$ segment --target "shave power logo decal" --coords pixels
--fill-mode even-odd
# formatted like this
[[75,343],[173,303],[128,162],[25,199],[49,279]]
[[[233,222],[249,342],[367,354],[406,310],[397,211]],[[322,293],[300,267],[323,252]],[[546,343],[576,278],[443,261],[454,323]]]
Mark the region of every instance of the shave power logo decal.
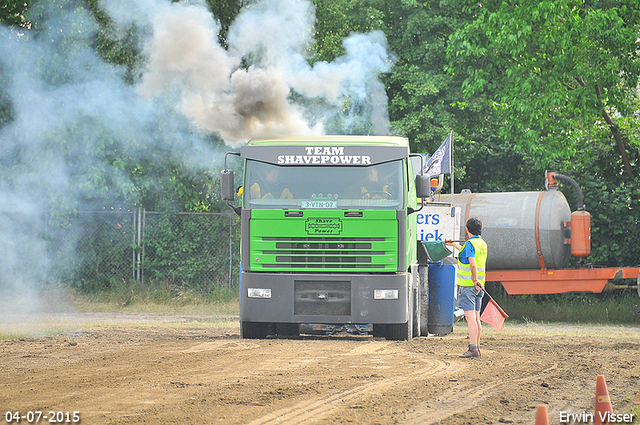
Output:
[[342,230],[342,221],[338,218],[308,218],[305,223],[305,229],[308,235],[339,235]]
[[291,145],[284,143],[280,145],[265,146],[259,145],[241,147],[241,154],[243,158],[260,161],[279,166],[350,166],[363,167],[407,158],[409,154],[408,147],[404,146],[353,145],[349,146],[311,146]]
[[278,165],[308,165],[312,164],[331,165],[347,165],[351,164],[358,165],[371,165],[371,156],[367,155],[345,155],[344,151],[344,147],[328,146],[322,146],[320,147],[305,147],[305,155],[278,155],[277,160]]

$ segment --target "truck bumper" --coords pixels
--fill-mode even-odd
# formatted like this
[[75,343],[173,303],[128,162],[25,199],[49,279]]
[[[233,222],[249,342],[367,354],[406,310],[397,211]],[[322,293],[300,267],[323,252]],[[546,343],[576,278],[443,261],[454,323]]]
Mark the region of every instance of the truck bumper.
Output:
[[[240,321],[280,323],[297,323],[356,324],[373,323],[377,324],[406,323],[410,318],[408,296],[408,273],[378,275],[316,274],[277,274],[242,272],[240,293]],[[382,295],[385,299],[374,299],[377,292],[378,298]],[[389,299],[395,295],[397,290],[397,299]]]

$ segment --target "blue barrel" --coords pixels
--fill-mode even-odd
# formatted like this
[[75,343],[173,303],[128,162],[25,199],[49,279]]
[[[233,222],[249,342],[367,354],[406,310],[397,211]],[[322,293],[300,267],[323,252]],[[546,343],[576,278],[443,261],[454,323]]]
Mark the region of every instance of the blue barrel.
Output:
[[438,334],[442,335],[451,333],[453,331],[454,315],[454,301],[456,270],[455,265],[439,263],[435,263],[428,266],[428,286],[429,290],[428,329],[430,334]]

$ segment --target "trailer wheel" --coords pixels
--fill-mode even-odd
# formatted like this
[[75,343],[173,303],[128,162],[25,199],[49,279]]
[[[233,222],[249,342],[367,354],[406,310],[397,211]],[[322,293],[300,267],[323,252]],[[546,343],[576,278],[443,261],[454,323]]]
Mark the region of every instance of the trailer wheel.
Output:
[[245,322],[240,322],[241,334],[241,338],[246,339],[264,339],[267,337],[269,329],[269,324],[261,322]]

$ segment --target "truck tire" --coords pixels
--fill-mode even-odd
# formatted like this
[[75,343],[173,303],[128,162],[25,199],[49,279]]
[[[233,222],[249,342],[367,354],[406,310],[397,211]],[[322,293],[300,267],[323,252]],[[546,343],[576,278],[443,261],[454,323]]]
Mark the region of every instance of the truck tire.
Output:
[[413,320],[411,319],[405,323],[399,324],[388,324],[387,326],[386,339],[391,340],[396,340],[411,341],[413,334]]
[[420,281],[419,296],[420,300],[419,304],[420,312],[419,316],[420,326],[420,336],[426,337],[429,335],[428,328],[428,318],[429,296],[429,291],[427,282],[422,279]]
[[300,325],[296,323],[276,323],[275,328],[276,334],[279,336],[292,337],[296,337],[300,336]]
[[419,293],[419,289],[417,286],[414,293],[413,308],[413,320],[412,333],[412,337],[421,337],[421,321],[420,317],[421,309],[421,298]]
[[409,315],[407,322],[399,324],[387,324],[386,339],[391,340],[398,340],[409,341],[414,337],[413,333],[415,314],[415,306],[416,302],[415,291],[408,285]]
[[386,338],[387,332],[387,330],[386,325],[382,324],[373,324],[373,329],[372,334],[374,338],[381,337],[382,337]]
[[268,336],[269,325],[268,323],[258,322],[240,322],[241,334],[241,338],[246,339],[264,339]]

